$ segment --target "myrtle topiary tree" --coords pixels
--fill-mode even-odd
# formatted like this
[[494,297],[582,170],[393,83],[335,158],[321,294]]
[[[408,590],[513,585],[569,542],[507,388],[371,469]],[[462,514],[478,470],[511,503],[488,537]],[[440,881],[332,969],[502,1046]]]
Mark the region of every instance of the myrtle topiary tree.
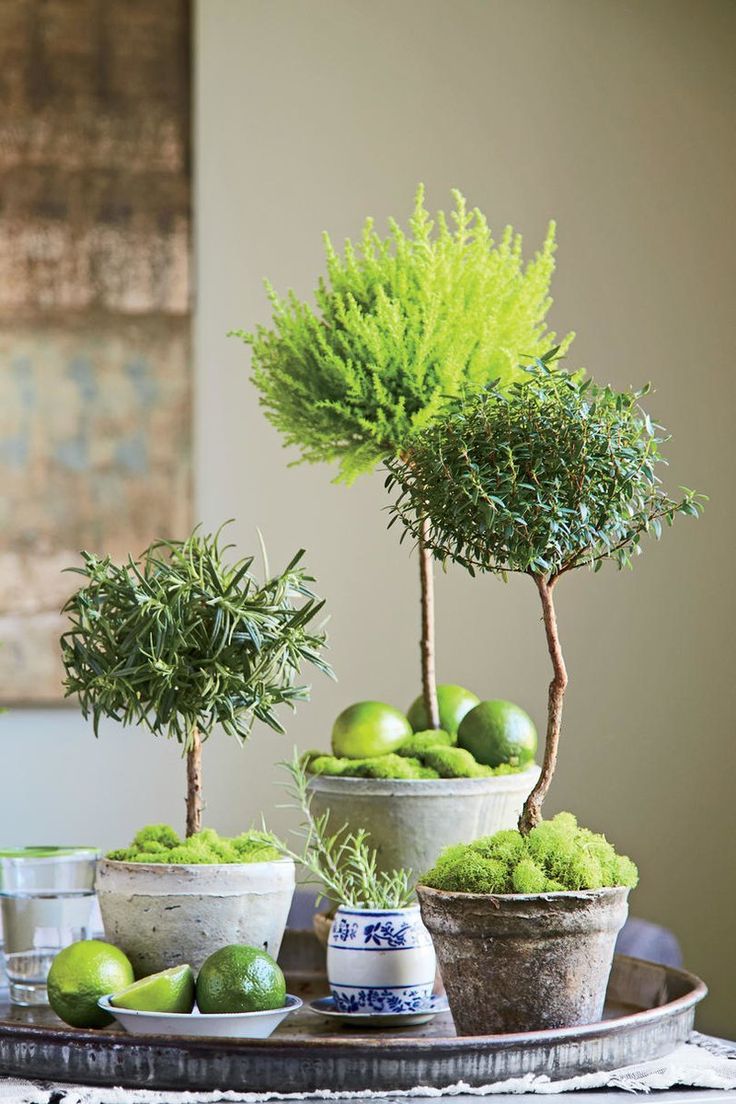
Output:
[[84,717],[92,716],[96,736],[103,717],[141,726],[178,741],[187,757],[186,835],[191,836],[202,829],[201,745],[217,725],[242,742],[248,737],[255,718],[279,733],[284,731],[274,708],[309,698],[309,687],[295,684],[304,663],[331,675],[330,668],[320,655],[326,639],[322,630],[310,628],[323,606],[310,588],[311,578],[301,566],[303,551],[298,552],[283,571],[259,585],[251,571],[252,557],[229,564],[219,533],[205,536],[196,531],[184,541],[160,540],[150,545],[138,559],[121,564],[83,552],[83,566],[68,569],[83,576],[85,582],[63,606],[72,623],[61,639],[66,695],[77,694]]
[[607,559],[627,568],[641,551],[641,535],[650,532],[657,538],[677,514],[698,516],[704,499],[683,487],[683,497],[674,500],[663,490],[657,470],[665,462],[660,449],[665,437],[638,404],[645,391],[618,392],[550,367],[557,350],[536,360],[526,380],[512,385],[506,394],[495,384],[468,401],[455,403],[442,420],[425,430],[414,443],[411,464],[390,461],[389,486],[398,490],[391,524],[399,518],[408,532],[417,538],[425,525],[424,539],[436,557],[463,565],[470,573],[491,572],[505,577],[514,571],[529,575],[538,589],[553,676],[549,689],[545,750],[541,774],[522,811],[518,827],[524,835],[540,822],[542,805],[555,771],[567,677],[553,595],[561,576],[585,566],[597,571]]
[[[550,224],[542,250],[525,267],[520,236],[509,226],[495,243],[485,218],[478,209],[469,211],[460,192],[453,192],[455,207],[449,222],[441,211],[433,221],[424,206],[424,190],[420,185],[408,234],[392,219],[388,237],[380,237],[369,218],[357,245],[348,240],[340,257],[326,234],[327,277],[319,282],[313,308],[290,293],[283,299],[267,284],[273,311],[273,327],[237,332],[253,349],[253,375],[267,417],[283,436],[285,444],[298,447],[303,461],[338,462],[338,479],[350,482],[386,459],[399,457],[410,464],[415,436],[440,415],[451,397],[477,391],[494,379],[505,385],[525,374],[518,366],[521,356],[542,354],[554,344],[554,335],[546,331],[544,320],[551,304],[549,289],[554,266],[554,224]],[[421,643],[423,695],[432,727],[439,728],[435,681],[432,561],[420,521],[418,543],[421,592]]]

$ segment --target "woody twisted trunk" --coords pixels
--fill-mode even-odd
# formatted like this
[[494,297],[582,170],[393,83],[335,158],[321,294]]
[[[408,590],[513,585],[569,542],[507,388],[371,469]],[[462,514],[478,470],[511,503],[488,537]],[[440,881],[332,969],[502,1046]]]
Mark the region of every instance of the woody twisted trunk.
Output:
[[440,724],[436,685],[434,623],[434,587],[432,553],[427,544],[427,536],[429,528],[428,518],[423,518],[420,525],[418,548],[420,567],[421,601],[421,642],[422,691],[429,729],[439,729]]
[[200,831],[202,827],[202,779],[201,762],[202,750],[201,737],[197,728],[193,727],[190,734],[189,744],[187,750],[187,787],[186,810],[186,838],[190,837]]
[[548,694],[548,711],[544,757],[540,776],[524,805],[518,824],[519,830],[524,836],[542,820],[542,806],[555,771],[561,727],[564,695],[568,680],[566,668],[559,638],[553,598],[553,590],[558,576],[548,579],[542,576],[533,576],[541,598],[547,644],[553,670],[553,675]]

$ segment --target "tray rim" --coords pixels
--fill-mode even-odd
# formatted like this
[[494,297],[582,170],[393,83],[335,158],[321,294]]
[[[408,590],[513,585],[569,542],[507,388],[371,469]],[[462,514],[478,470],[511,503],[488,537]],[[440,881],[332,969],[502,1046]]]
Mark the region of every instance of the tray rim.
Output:
[[548,1041],[556,1044],[583,1040],[590,1035],[598,1037],[645,1025],[650,1021],[659,1019],[666,1008],[672,1016],[686,1012],[704,999],[708,992],[706,983],[690,971],[630,956],[616,955],[616,960],[637,966],[656,967],[685,984],[689,990],[679,997],[656,1006],[598,1022],[565,1028],[503,1034],[419,1037],[413,1036],[385,1036],[378,1032],[362,1034],[355,1030],[348,1035],[340,1033],[318,1036],[284,1038],[275,1034],[266,1039],[242,1039],[211,1036],[193,1036],[130,1034],[126,1032],[75,1028],[65,1024],[33,1024],[15,1020],[0,1020],[0,1036],[11,1036],[31,1042],[40,1040],[103,1044],[119,1047],[129,1041],[139,1047],[149,1044],[157,1048],[218,1049],[222,1050],[260,1048],[285,1051],[297,1049],[338,1047],[347,1051],[395,1045],[420,1052],[440,1049],[463,1050],[485,1045],[497,1049],[542,1045]]

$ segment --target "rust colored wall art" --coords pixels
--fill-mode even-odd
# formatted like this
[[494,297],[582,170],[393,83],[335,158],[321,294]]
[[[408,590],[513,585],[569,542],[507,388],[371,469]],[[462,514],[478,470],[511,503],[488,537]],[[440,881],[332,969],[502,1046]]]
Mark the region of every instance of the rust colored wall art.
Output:
[[75,580],[60,569],[76,562],[81,548],[118,556],[140,551],[154,536],[184,534],[190,522],[190,111],[189,12],[186,0],[4,0],[0,6],[0,702],[54,705],[62,699],[58,638],[63,626],[58,610]]

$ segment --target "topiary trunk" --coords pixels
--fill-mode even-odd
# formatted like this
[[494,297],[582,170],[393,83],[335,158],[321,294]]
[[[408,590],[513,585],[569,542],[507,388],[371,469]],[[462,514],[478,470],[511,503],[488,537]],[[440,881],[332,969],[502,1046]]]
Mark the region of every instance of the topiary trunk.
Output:
[[548,694],[548,710],[544,757],[540,776],[524,805],[518,824],[520,832],[525,835],[542,820],[542,806],[553,777],[556,765],[565,690],[568,682],[567,673],[558,633],[553,597],[553,589],[558,577],[554,576],[551,580],[541,576],[533,576],[541,597],[547,644],[553,668],[553,675]]
[[186,811],[186,834],[187,838],[199,832],[202,827],[202,779],[201,764],[202,746],[201,737],[196,727],[191,730],[189,744],[187,750],[187,788]]
[[418,546],[420,569],[421,601],[421,650],[422,690],[425,708],[430,729],[439,729],[440,725],[436,683],[435,660],[434,603],[433,562],[431,550],[427,547],[426,538],[430,522],[426,518],[422,520]]

